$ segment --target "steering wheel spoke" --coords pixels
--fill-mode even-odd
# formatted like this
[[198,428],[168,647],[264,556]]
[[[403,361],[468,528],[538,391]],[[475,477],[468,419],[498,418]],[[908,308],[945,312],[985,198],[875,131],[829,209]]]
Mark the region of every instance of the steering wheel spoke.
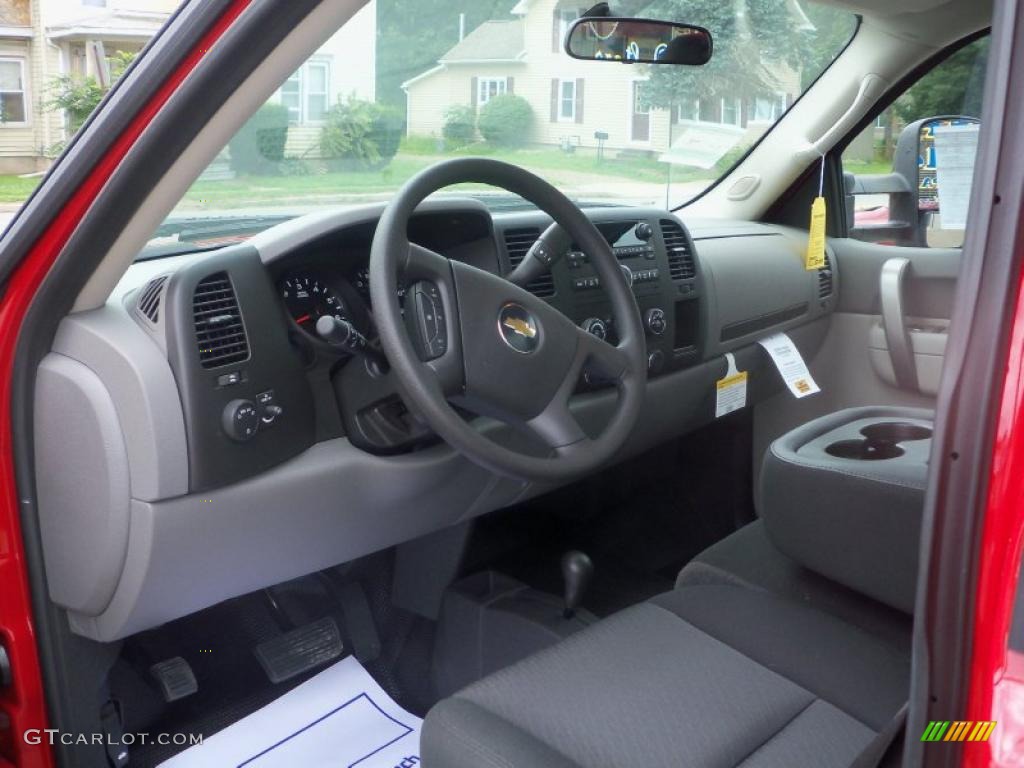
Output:
[[413,243],[406,243],[407,254],[401,277],[406,288],[403,317],[407,333],[421,363],[435,374],[442,395],[447,399],[461,395],[465,388],[465,376],[462,355],[462,342],[458,307],[450,259]]
[[[618,346],[613,345],[580,328],[577,332],[579,337],[579,344],[577,356],[580,369],[594,373],[602,379],[611,382],[618,382],[629,368],[629,357],[625,350]],[[575,375],[579,376],[580,370],[577,370]]]

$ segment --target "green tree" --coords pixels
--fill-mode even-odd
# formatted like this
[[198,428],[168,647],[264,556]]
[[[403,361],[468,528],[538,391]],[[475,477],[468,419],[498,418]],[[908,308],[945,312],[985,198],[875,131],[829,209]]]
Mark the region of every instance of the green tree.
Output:
[[705,27],[713,34],[714,50],[711,62],[701,67],[652,66],[647,98],[653,106],[666,107],[692,99],[736,95],[746,100],[758,96],[773,98],[784,86],[778,80],[778,70],[787,68],[799,74],[802,88],[806,88],[842,49],[852,35],[856,22],[854,15],[833,8],[790,0],[661,0],[627,0],[615,13],[637,13],[646,17],[663,18]]
[[705,27],[711,31],[714,39],[714,53],[708,64],[700,67],[651,66],[651,86],[647,91],[652,105],[664,107],[690,99],[731,94],[747,98],[778,93],[781,85],[772,72],[772,62],[799,71],[808,42],[808,33],[797,26],[785,0],[742,0],[743,13],[737,13],[737,3],[715,0],[658,0],[643,14],[684,21]]
[[464,31],[467,35],[484,21],[498,18],[507,19],[516,0],[377,0],[377,52],[376,56],[377,100],[400,108],[404,112],[407,100],[400,84],[436,65],[439,58],[459,41],[459,13],[465,13]]
[[930,71],[896,100],[893,107],[896,114],[904,124],[929,116],[959,114],[980,117],[984,80],[989,48],[989,37],[985,36],[961,49]]

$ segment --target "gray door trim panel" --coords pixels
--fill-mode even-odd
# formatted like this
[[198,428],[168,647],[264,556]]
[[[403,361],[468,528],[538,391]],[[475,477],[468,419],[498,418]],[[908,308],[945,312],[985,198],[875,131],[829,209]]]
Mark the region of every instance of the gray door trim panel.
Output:
[[836,256],[843,280],[836,311],[858,314],[880,314],[881,303],[879,279],[883,264],[891,258],[905,258],[912,264],[912,275],[907,282],[905,295],[908,314],[925,317],[950,317],[956,281],[959,274],[961,257],[961,249],[917,248],[882,245],[864,242],[850,238],[831,238],[828,242]]

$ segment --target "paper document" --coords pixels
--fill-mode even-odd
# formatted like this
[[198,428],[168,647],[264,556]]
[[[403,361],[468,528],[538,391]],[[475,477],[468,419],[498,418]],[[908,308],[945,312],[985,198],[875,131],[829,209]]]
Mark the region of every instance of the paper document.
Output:
[[801,398],[821,391],[812,377],[799,351],[787,334],[783,333],[778,333],[762,339],[758,342],[770,355],[785,383],[795,397]]
[[347,768],[393,768],[419,765],[420,719],[399,708],[354,658],[348,657],[263,708],[161,764],[161,768]]
[[732,353],[726,353],[725,357],[727,361],[727,371],[725,377],[716,382],[716,404],[715,417],[718,418],[727,414],[743,408],[746,402],[748,375],[747,371],[739,372],[736,367],[735,359]]
[[936,181],[938,192],[940,225],[942,229],[965,229],[980,128],[979,124],[938,126],[933,129],[935,151]]

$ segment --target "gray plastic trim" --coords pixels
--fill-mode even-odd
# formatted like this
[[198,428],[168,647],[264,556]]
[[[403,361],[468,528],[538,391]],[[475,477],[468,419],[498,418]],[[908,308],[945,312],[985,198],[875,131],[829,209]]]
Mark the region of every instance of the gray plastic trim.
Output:
[[[829,314],[839,292],[839,277],[834,254],[830,254],[833,267],[833,293],[823,300],[818,297],[818,272],[805,270],[806,234],[780,227],[747,227],[740,235],[717,237],[703,237],[696,241],[697,254],[706,285],[706,311],[704,353],[705,359],[748,345],[770,334],[799,326]],[[806,312],[780,323],[766,323],[764,328],[722,342],[722,331],[725,327],[788,310],[806,304]]]
[[67,357],[50,352],[39,366],[34,399],[35,459],[38,482],[39,518],[50,597],[58,604],[79,611],[97,613],[106,608],[112,598],[125,561],[128,544],[129,508],[129,471],[128,456],[112,398],[100,378],[87,367]]
[[[113,299],[101,308],[68,316],[60,324],[52,350],[79,361],[99,376],[113,401],[128,455],[132,498],[153,500],[181,495],[188,491],[188,470],[184,420],[177,386],[170,367],[161,349],[130,315],[120,300]],[[45,474],[40,474],[37,482],[41,493],[48,481]],[[68,445],[66,450],[69,455],[77,450]]]

